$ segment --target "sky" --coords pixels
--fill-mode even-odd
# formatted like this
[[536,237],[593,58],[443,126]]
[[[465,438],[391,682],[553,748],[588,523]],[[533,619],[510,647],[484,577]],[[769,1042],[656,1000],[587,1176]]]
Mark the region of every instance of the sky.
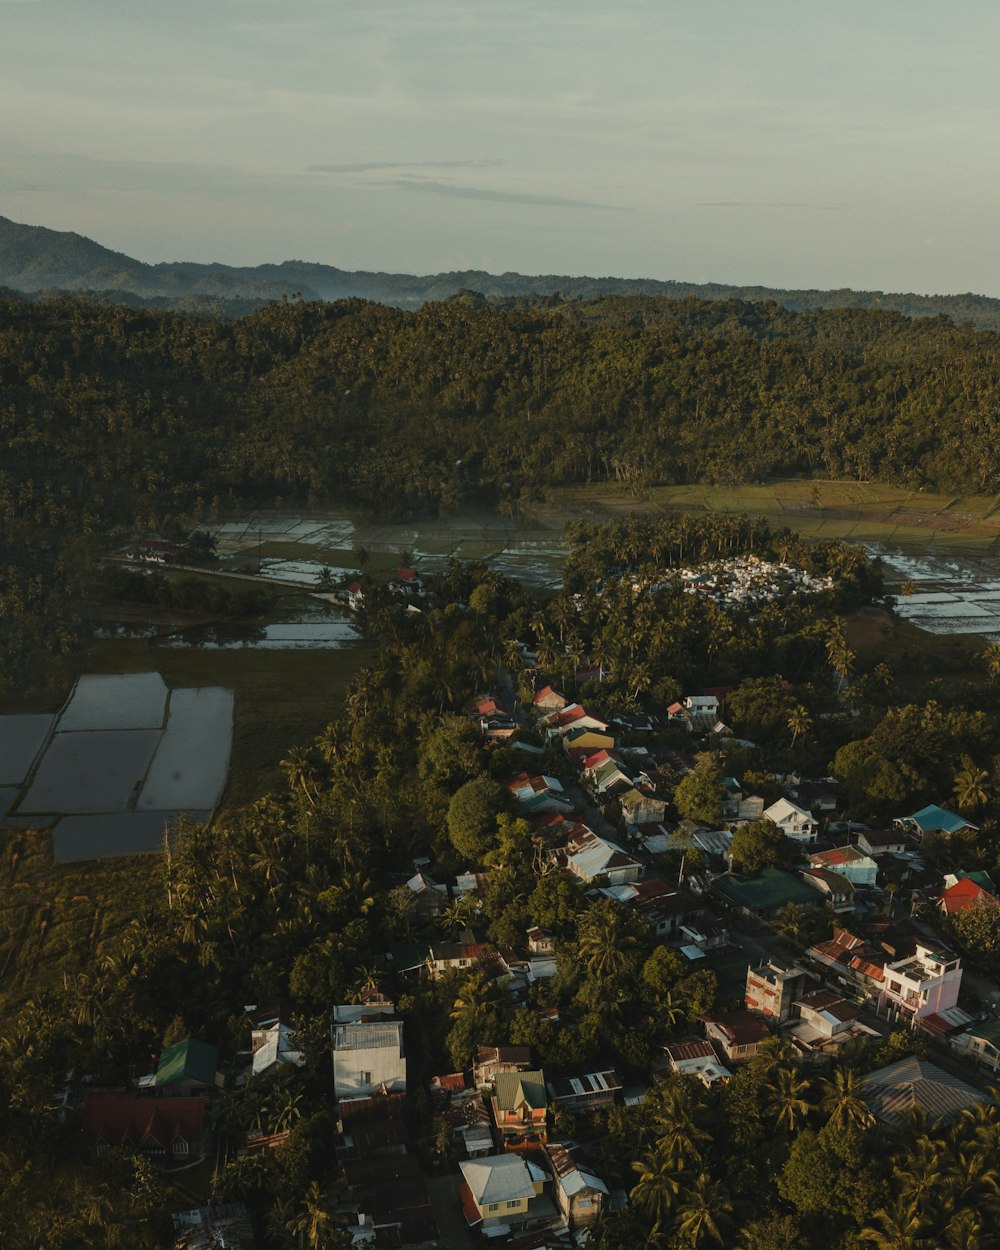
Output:
[[0,0],[0,216],[72,231],[146,261],[193,260],[248,264],[301,258],[347,268],[425,273],[466,268],[806,287],[1000,295],[1000,5],[994,0],[863,0],[251,0]]

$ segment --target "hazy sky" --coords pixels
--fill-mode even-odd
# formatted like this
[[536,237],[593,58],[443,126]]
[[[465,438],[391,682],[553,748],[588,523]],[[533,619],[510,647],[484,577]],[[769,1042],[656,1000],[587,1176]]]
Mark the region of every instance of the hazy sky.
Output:
[[0,215],[80,233],[145,260],[212,259],[241,264],[301,257],[347,267],[427,272],[460,268],[915,291],[1000,293],[1000,4],[993,0],[540,0],[0,0]]

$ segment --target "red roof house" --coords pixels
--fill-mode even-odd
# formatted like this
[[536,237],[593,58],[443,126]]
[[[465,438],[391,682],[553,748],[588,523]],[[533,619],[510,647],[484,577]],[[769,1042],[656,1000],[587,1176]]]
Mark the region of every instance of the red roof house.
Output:
[[84,1144],[89,1152],[99,1155],[109,1148],[130,1147],[161,1163],[186,1162],[203,1155],[205,1099],[200,1097],[142,1098],[133,1093],[90,1094],[84,1099],[81,1132]]

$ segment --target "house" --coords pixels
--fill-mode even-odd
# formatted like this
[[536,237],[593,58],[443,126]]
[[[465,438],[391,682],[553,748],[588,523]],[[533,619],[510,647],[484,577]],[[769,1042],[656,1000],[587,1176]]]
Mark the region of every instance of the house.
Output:
[[787,1022],[784,1032],[793,1045],[810,1059],[824,1060],[834,1056],[851,1040],[859,1036],[870,1038],[878,1036],[874,1031],[857,1023],[862,1009],[831,989],[816,989],[797,1000],[793,1006],[793,1017]]
[[814,906],[820,905],[822,898],[818,891],[806,884],[799,875],[773,867],[766,867],[753,877],[743,878],[728,872],[712,880],[711,889],[726,906],[734,908],[748,916],[766,917],[772,915],[786,905],[793,902]]
[[746,980],[745,1003],[747,1009],[782,1022],[789,1018],[792,1013],[792,1004],[803,992],[810,977],[805,970],[796,965],[786,965],[773,958],[755,967],[748,967]]
[[693,925],[705,910],[704,902],[683,884],[669,882],[657,877],[651,877],[631,884],[631,897],[626,900],[653,929],[657,936],[669,939],[683,938],[683,927]]
[[840,796],[840,783],[834,778],[829,777],[816,780],[802,778],[794,781],[787,789],[787,796],[803,807],[815,812],[828,813],[836,810]]
[[470,1227],[482,1226],[482,1231],[488,1236],[498,1236],[509,1230],[509,1225],[520,1226],[530,1218],[533,1203],[542,1193],[548,1175],[537,1164],[516,1154],[506,1153],[460,1162],[463,1179],[459,1194],[466,1220]]
[[347,605],[351,610],[356,610],[363,606],[365,592],[365,588],[361,583],[354,581],[349,584],[346,588],[345,593]]
[[155,1076],[156,1093],[170,1097],[188,1097],[194,1094],[204,1094],[223,1085],[225,1077],[217,1071],[219,1048],[197,1040],[189,1038],[165,1049],[160,1055]]
[[473,1067],[473,1079],[476,1087],[481,1088],[493,1085],[496,1077],[502,1074],[527,1072],[533,1068],[533,1062],[530,1047],[518,1046],[494,1047],[478,1046]]
[[473,940],[469,942],[457,942],[433,944],[429,948],[426,959],[426,965],[431,979],[437,979],[449,970],[470,968],[495,955],[495,948],[491,945]]
[[1000,1072],[1000,1019],[994,1018],[971,1025],[961,1034],[950,1041],[953,1047],[966,1056],[977,1061],[995,1073]]
[[402,1021],[387,1019],[381,1016],[351,1020],[338,1020],[335,1016],[331,1031],[332,1039],[335,1094],[338,1100],[370,1096],[377,1091],[405,1091],[407,1078]]
[[826,869],[838,873],[855,885],[872,886],[876,884],[878,868],[876,861],[858,847],[847,845],[826,851],[810,853],[807,858],[810,867]]
[[818,891],[824,898],[827,904],[836,912],[854,911],[854,884],[843,874],[824,868],[811,868],[802,870],[801,875],[804,881]]
[[532,776],[525,772],[521,772],[510,779],[507,783],[508,788],[520,806],[521,814],[525,816],[544,813],[566,814],[573,811],[573,804],[566,796],[561,782],[555,777],[542,775]]
[[530,954],[550,955],[555,952],[555,942],[554,937],[550,931],[534,926],[526,931],[528,949]]
[[574,1110],[588,1111],[597,1108],[613,1105],[623,1086],[615,1069],[605,1070],[572,1077],[559,1077],[548,1083],[548,1090],[552,1103],[566,1106]]
[[687,696],[683,701],[684,708],[690,716],[705,717],[710,717],[714,723],[719,717],[719,698],[712,694]]
[[942,1013],[957,1006],[962,977],[961,961],[952,952],[921,939],[916,942],[915,954],[911,957],[884,964],[881,1008],[895,1009],[917,1020]]
[[658,823],[664,819],[667,803],[654,795],[633,787],[618,796],[624,819],[631,824]]
[[732,1073],[719,1063],[715,1048],[710,1040],[697,1038],[687,1038],[662,1046],[671,1071],[700,1080],[708,1088],[717,1081],[731,1079]]
[[542,1149],[553,1179],[553,1198],[571,1233],[595,1223],[611,1200],[609,1189],[580,1150],[560,1143],[550,1143]]
[[90,1094],[84,1100],[82,1106],[81,1134],[84,1146],[91,1157],[101,1156],[108,1149],[121,1148],[140,1152],[156,1164],[166,1166],[190,1162],[204,1155],[206,1146],[205,1099],[199,1096],[178,1096],[165,1099],[153,1099],[130,1092]]
[[418,912],[424,915],[433,915],[438,913],[446,907],[448,902],[448,886],[435,882],[429,875],[419,870],[415,875],[407,880],[406,886],[410,893],[411,899],[415,902]]
[[614,736],[607,732],[582,726],[575,726],[562,736],[563,747],[569,752],[573,752],[583,750],[588,751],[604,749],[613,750],[617,744]]
[[908,848],[905,838],[900,835],[899,831],[861,831],[858,835],[857,847],[867,856],[877,857],[889,854],[902,854]]
[[393,593],[411,596],[420,596],[426,587],[414,568],[404,567],[397,570],[393,578],[389,583],[389,588]]
[[610,885],[619,885],[637,881],[641,871],[641,865],[615,843],[596,834],[585,826],[579,826],[579,830],[556,856],[557,863],[561,861],[573,875],[588,883],[600,877],[606,879]]
[[532,705],[541,712],[548,713],[561,711],[568,706],[568,700],[550,685],[545,685],[535,692]]
[[252,1072],[255,1077],[267,1075],[276,1071],[284,1064],[302,1066],[305,1057],[294,1047],[295,1030],[280,1019],[280,1014],[270,1013],[258,1019],[251,1035],[252,1061]]
[[400,1090],[396,1092],[374,1094],[370,1097],[345,1098],[337,1103],[339,1137],[335,1147],[337,1159],[343,1161],[407,1153],[409,1130],[406,1119],[406,1091]]
[[909,834],[918,841],[944,834],[951,834],[967,832],[978,832],[978,827],[955,813],[932,804],[909,816],[897,818],[893,822],[893,827]]
[[496,1075],[490,1104],[500,1144],[505,1149],[516,1149],[544,1143],[547,1139],[547,1101],[544,1074],[540,1069],[527,1071],[500,1073]]
[[780,828],[786,836],[800,843],[808,843],[816,840],[819,824],[809,812],[783,797],[762,812],[763,819],[769,820]]
[[890,1125],[898,1125],[904,1122],[908,1112],[919,1108],[929,1120],[946,1124],[958,1117],[962,1112],[991,1102],[986,1095],[927,1060],[911,1056],[870,1073],[863,1083],[863,1097],[877,1119]]
[[978,905],[1000,905],[996,896],[981,884],[970,873],[957,880],[943,891],[936,905],[943,915],[950,916],[958,912],[966,911]]
[[748,1062],[771,1036],[770,1030],[763,1020],[748,1011],[734,1011],[703,1018],[706,1036],[727,1063],[734,1065]]
[[607,735],[609,730],[608,722],[587,712],[582,705],[574,703],[544,717],[539,723],[539,727],[550,740],[563,737],[572,730],[585,729],[593,730],[602,735]]

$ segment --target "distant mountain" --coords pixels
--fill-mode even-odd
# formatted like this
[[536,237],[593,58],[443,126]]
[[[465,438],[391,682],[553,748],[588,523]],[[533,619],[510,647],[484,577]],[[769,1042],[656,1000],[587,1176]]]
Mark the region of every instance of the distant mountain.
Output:
[[408,309],[470,291],[494,298],[561,295],[590,299],[604,295],[646,295],[713,300],[773,301],[795,312],[811,308],[884,308],[912,316],[947,315],[957,322],[972,321],[977,327],[1000,327],[1000,299],[973,294],[931,295],[850,290],[793,290],[723,284],[558,275],[491,274],[476,269],[422,276],[362,271],[345,271],[332,266],[296,260],[246,267],[186,262],[147,264],[105,247],[79,234],[20,224],[0,216],[0,283],[22,292],[86,292],[108,300],[230,315],[246,312],[264,302],[288,296],[327,300],[358,297]]

